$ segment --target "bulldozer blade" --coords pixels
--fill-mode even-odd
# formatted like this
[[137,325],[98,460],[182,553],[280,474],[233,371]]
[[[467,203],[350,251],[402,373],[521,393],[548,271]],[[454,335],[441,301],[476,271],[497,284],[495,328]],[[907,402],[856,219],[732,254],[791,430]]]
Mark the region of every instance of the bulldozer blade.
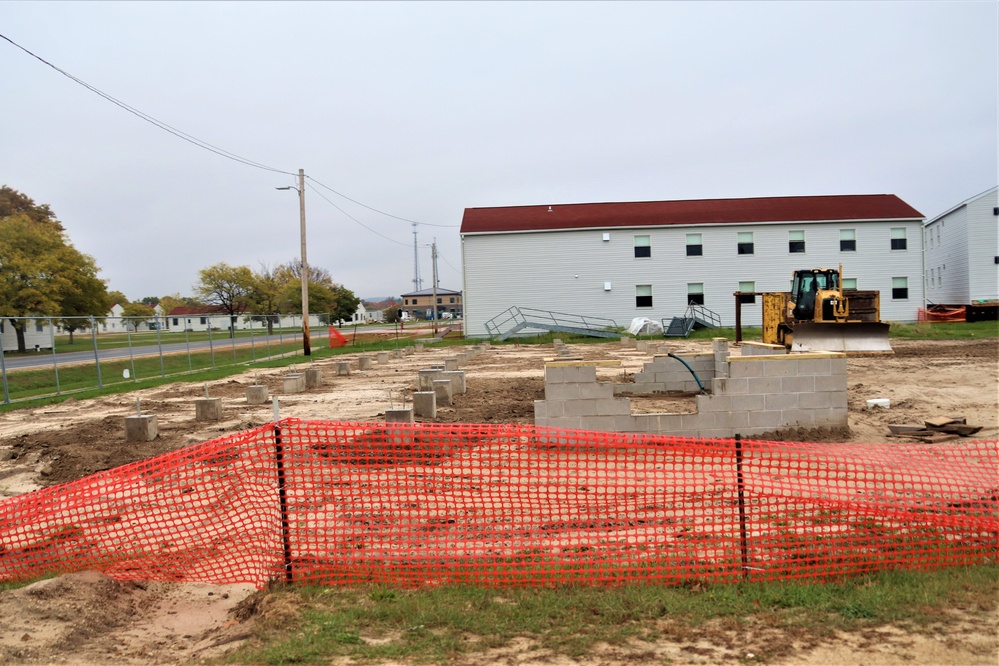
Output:
[[801,323],[794,326],[791,351],[828,351],[850,353],[875,353],[890,354],[894,353],[888,338],[889,325],[881,322],[856,322],[852,323]]

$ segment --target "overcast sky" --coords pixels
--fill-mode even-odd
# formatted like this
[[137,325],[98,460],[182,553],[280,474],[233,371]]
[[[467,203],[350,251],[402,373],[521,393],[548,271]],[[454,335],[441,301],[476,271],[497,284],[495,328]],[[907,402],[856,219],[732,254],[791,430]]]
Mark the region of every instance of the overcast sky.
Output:
[[[277,171],[247,166],[187,143],[111,103],[5,41],[0,40],[0,182],[54,208],[75,247],[95,257],[103,278],[131,299],[192,292],[200,269],[219,262],[258,268],[295,260],[300,250],[297,194],[273,188],[296,184],[293,174],[305,168],[309,260],[362,298],[398,295],[414,288],[413,221],[418,221],[419,267],[424,287],[431,287],[431,242],[437,238],[441,288],[462,289],[459,227],[465,207],[797,195],[895,193],[929,218],[997,184],[999,6],[996,2],[556,3],[29,2],[0,2],[0,33],[96,89],[190,136]],[[398,219],[359,206],[320,185]]]

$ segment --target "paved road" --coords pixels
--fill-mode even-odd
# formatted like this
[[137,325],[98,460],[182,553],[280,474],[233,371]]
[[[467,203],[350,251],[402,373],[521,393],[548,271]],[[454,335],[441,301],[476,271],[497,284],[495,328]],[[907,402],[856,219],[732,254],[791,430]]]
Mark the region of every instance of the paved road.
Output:
[[[73,352],[53,354],[49,351],[44,351],[28,356],[4,356],[4,367],[7,371],[19,369],[52,366],[54,358],[59,364],[92,363],[95,358],[95,352],[91,350],[84,352]],[[231,352],[233,341],[226,337],[220,337],[210,341],[183,342],[162,344],[162,350],[164,354],[182,353],[214,349],[216,353]],[[155,356],[160,353],[160,347],[156,344],[135,346],[130,348],[98,349],[97,354],[101,362],[125,358]],[[274,344],[301,341],[301,337],[287,334],[282,336],[275,335],[267,336],[263,335],[250,338],[236,338],[235,346],[239,347],[252,345],[262,351],[266,350],[268,344]]]
[[[251,345],[265,352],[268,344],[276,345],[280,343],[296,342],[300,344],[302,339],[301,335],[289,332],[281,335],[261,335],[250,338],[242,337],[235,339],[235,343],[223,334],[210,341],[184,342],[162,344],[163,354],[184,353],[191,351],[205,351],[213,348],[216,353],[230,352],[234,343],[237,347]],[[43,367],[51,367],[55,358],[59,364],[90,363],[94,361],[95,354],[93,350],[79,352],[59,353],[54,356],[49,350],[26,356],[13,356],[5,355],[3,364],[6,371],[21,369]],[[96,352],[102,362],[124,358],[156,356],[160,353],[160,346],[153,344],[132,347],[101,349]],[[395,332],[393,324],[382,326],[366,326],[357,330],[360,334]],[[313,347],[317,344],[326,344],[326,329],[322,327],[322,334],[310,335]],[[432,327],[428,324],[421,322],[421,324],[405,328],[409,331],[418,328],[423,331]],[[338,329],[346,337],[350,338],[353,332],[351,326]]]

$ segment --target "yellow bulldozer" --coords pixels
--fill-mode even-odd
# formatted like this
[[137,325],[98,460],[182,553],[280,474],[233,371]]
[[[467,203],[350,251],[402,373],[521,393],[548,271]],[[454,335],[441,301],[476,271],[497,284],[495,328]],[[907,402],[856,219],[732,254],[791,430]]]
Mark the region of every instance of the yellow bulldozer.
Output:
[[782,345],[793,351],[837,351],[849,353],[894,353],[888,339],[889,324],[880,321],[880,293],[876,291],[863,291],[842,288],[842,265],[837,269],[820,268],[796,270],[793,275],[791,291],[763,293],[763,339],[765,343]]

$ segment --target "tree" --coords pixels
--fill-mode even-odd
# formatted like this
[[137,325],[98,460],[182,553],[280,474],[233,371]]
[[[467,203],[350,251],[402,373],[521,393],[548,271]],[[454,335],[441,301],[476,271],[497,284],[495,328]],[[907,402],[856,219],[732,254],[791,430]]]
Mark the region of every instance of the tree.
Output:
[[230,337],[234,336],[237,317],[248,310],[250,303],[250,295],[254,285],[254,275],[248,266],[230,266],[223,262],[201,270],[199,282],[194,285],[195,292],[206,304],[219,306],[230,316]]
[[147,321],[156,314],[152,306],[137,302],[127,304],[123,308],[123,315],[126,319],[126,326],[131,324],[133,331],[138,331],[138,326]]
[[75,315],[81,308],[103,303],[100,297],[106,293],[106,285],[96,277],[98,270],[92,257],[82,254],[69,243],[60,224],[47,220],[37,221],[27,213],[20,212],[0,218],[0,317],[9,317],[16,334],[19,352],[26,351],[25,337],[26,317],[37,316],[57,317]]
[[47,204],[37,205],[32,199],[4,184],[0,189],[0,218],[12,217],[19,214],[26,215],[31,221],[45,225],[50,225],[60,232],[65,231],[61,223]]
[[[334,282],[329,271],[322,267],[309,265],[309,312],[328,313],[330,321],[348,320],[352,318],[360,302],[360,298],[340,284]],[[300,306],[294,306],[301,303],[301,285],[302,265],[300,260],[294,260],[274,270],[280,282],[284,284],[282,292],[282,303],[287,311],[301,311]]]
[[116,290],[108,291],[108,296],[110,303],[109,308],[117,304],[123,307],[130,303],[129,299],[121,292]]
[[159,304],[161,298],[154,296],[147,296],[140,299],[139,303],[153,307]]
[[277,269],[272,269],[265,264],[261,264],[260,270],[254,273],[254,284],[250,294],[251,309],[257,313],[252,319],[266,322],[269,335],[273,332],[273,325],[282,309],[282,294],[284,287],[281,276]]
[[182,307],[188,304],[182,299],[179,293],[175,293],[175,294],[164,296],[160,298],[158,304],[162,309],[164,316],[168,316],[172,311],[178,307]]
[[[94,324],[103,322],[105,318],[102,314],[107,312],[113,304],[106,289],[106,283],[98,278],[96,266],[92,260],[83,266],[73,282],[66,291],[61,302],[59,323],[69,334],[69,343],[72,344],[75,331],[79,329],[85,330],[89,328],[92,315]],[[93,316],[97,313],[102,316]]]

